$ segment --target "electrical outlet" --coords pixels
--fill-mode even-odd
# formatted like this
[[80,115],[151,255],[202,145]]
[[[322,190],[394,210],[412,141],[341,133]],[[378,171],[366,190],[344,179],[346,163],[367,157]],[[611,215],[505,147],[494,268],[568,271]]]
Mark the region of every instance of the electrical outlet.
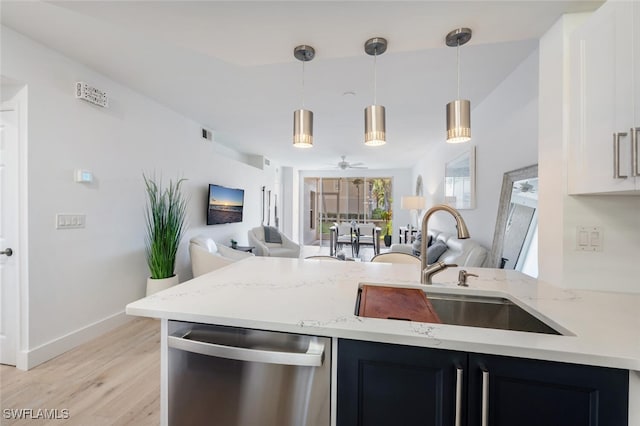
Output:
[[86,215],[82,214],[78,215],[62,214],[56,214],[56,229],[72,229],[85,228],[86,220]]

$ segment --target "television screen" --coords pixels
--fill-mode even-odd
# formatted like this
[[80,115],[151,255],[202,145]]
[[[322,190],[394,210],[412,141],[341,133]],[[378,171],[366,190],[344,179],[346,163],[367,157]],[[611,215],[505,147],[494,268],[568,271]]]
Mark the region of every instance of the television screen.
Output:
[[244,189],[229,188],[222,186],[211,184],[209,185],[208,202],[207,225],[211,225],[229,223],[242,222],[243,218],[243,209]]

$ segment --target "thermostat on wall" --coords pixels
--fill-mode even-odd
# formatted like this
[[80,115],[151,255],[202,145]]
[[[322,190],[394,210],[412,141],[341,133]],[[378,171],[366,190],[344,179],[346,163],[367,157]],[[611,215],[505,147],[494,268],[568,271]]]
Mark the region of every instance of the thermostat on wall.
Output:
[[74,174],[74,178],[75,182],[82,183],[91,183],[93,180],[93,176],[91,171],[79,169],[76,169]]

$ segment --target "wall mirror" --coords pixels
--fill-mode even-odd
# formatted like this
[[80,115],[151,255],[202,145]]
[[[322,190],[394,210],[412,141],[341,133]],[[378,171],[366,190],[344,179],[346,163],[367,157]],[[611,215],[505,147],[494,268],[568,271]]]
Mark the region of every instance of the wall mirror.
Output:
[[521,271],[535,277],[537,276],[537,230],[538,178],[538,164],[510,171],[504,174],[491,253],[488,266],[497,268],[514,269]]
[[445,164],[445,181],[444,190],[445,204],[460,210],[475,208],[475,146]]

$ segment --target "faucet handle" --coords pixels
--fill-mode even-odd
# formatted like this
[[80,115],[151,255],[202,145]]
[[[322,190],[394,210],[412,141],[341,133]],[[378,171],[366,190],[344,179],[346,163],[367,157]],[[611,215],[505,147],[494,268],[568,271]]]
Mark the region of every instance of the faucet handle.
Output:
[[459,270],[458,281],[458,286],[468,287],[467,279],[469,276],[478,277],[478,275],[476,274],[469,273],[465,270],[461,270],[460,272]]

